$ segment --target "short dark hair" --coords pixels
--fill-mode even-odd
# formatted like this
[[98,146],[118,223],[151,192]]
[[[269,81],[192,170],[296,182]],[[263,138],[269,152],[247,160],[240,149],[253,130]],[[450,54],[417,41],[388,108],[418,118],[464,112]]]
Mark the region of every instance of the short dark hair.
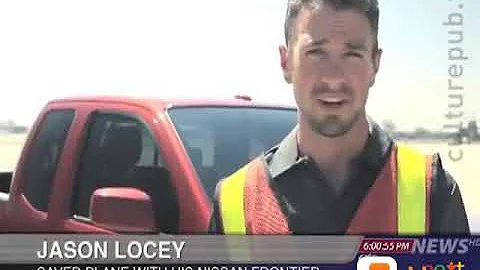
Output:
[[378,2],[377,0],[288,0],[288,4],[287,11],[284,28],[285,34],[285,41],[287,45],[291,36],[294,23],[295,20],[298,16],[302,8],[306,8],[315,9],[318,5],[326,4],[338,10],[344,10],[351,9],[359,11],[365,14],[369,21],[375,40],[376,47],[377,46],[379,13]]

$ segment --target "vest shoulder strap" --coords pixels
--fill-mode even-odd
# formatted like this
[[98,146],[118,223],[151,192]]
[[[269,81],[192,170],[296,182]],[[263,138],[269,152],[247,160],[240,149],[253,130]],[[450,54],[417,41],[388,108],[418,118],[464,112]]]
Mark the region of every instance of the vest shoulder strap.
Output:
[[428,229],[428,218],[429,182],[431,163],[431,159],[425,154],[411,146],[402,143],[398,143],[396,148],[397,152],[396,171],[397,179],[397,219],[398,233],[401,235],[414,235],[425,234]]
[[246,234],[246,224],[245,219],[244,198],[246,176],[249,164],[246,165],[228,177],[222,180],[219,187],[219,205],[223,228],[224,233],[229,235],[232,234]]

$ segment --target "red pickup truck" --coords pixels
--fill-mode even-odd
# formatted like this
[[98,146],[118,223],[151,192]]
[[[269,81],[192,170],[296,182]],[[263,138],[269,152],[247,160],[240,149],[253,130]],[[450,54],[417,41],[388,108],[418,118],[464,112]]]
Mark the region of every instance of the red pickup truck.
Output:
[[116,97],[91,97],[59,99],[49,102],[40,113],[28,136],[14,172],[0,173],[0,231],[7,232],[88,233],[152,233],[189,234],[206,233],[211,212],[211,201],[218,181],[236,170],[251,159],[278,143],[297,124],[296,108],[282,105],[260,104],[244,96],[238,96],[230,100],[169,100]]

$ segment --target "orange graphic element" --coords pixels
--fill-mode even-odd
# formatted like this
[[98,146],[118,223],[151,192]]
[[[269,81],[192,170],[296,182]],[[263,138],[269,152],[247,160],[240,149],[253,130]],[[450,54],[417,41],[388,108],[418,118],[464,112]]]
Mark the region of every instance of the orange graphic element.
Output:
[[385,263],[371,263],[369,266],[369,270],[390,270],[389,264]]

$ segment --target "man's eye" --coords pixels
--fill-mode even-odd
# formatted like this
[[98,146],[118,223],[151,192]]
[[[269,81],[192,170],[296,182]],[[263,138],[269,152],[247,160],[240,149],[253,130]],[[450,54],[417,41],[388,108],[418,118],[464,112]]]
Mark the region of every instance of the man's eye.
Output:
[[347,52],[345,55],[349,57],[363,58],[363,54],[356,52]]
[[314,50],[309,50],[305,53],[308,55],[319,55],[324,54],[324,51],[317,49],[312,49]]

